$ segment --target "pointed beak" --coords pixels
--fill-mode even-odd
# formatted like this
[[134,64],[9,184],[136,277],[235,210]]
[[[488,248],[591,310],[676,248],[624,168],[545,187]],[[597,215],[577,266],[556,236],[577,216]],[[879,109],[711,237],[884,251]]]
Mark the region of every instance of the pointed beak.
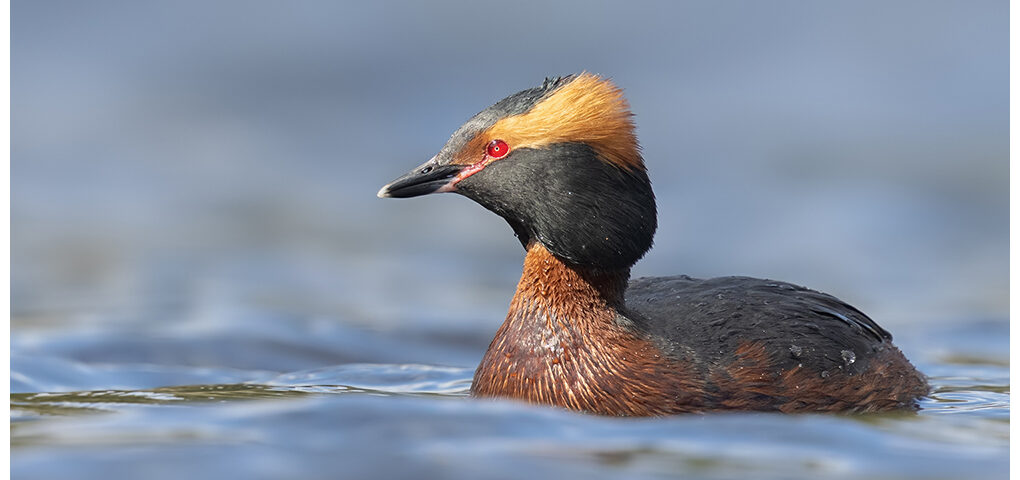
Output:
[[432,193],[453,191],[455,182],[459,173],[466,167],[462,165],[439,165],[434,156],[432,159],[382,187],[376,195],[380,198],[406,198],[424,195]]

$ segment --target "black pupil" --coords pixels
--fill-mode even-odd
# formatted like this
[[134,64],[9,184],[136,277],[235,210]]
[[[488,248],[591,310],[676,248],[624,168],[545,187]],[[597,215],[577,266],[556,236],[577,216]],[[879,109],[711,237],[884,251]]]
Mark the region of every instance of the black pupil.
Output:
[[427,174],[433,170],[433,167],[431,166],[427,166],[421,170],[421,174]]

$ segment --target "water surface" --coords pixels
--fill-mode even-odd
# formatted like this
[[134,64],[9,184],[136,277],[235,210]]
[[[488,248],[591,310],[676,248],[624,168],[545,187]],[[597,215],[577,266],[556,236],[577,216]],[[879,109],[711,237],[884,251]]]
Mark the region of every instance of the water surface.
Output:
[[[255,478],[353,476],[403,476],[459,478],[518,478],[529,475],[584,475],[594,478],[680,476],[707,478],[940,478],[1004,478],[1008,470],[1009,417],[1007,324],[990,320],[971,327],[945,327],[904,336],[900,343],[930,377],[934,390],[918,413],[855,415],[791,415],[744,413],[689,415],[657,419],[613,419],[515,403],[477,400],[466,397],[474,367],[413,364],[353,363],[288,372],[272,372],[258,368],[261,363],[302,363],[310,360],[275,343],[276,332],[216,341],[225,354],[217,367],[171,367],[152,363],[150,341],[127,333],[92,340],[60,338],[30,341],[16,335],[12,372],[12,472],[15,478],[51,478],[59,476],[110,478],[240,475]],[[420,342],[397,340],[379,332],[315,329],[292,323],[293,334],[339,344],[353,335],[366,351],[392,349],[429,354]],[[45,356],[42,351],[84,357],[95,351],[143,352],[133,362],[95,363]],[[209,338],[206,331],[164,336],[160,344],[169,351],[188,351]],[[448,352],[451,364],[460,354]]]

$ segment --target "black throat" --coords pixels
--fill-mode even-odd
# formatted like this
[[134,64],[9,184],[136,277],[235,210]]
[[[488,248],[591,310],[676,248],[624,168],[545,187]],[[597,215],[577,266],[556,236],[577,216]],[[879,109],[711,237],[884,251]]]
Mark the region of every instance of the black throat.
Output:
[[561,143],[538,149],[518,149],[505,159],[493,162],[482,171],[458,183],[457,191],[504,218],[526,248],[531,241],[539,242],[554,255],[570,265],[610,270],[627,269],[639,260],[651,246],[657,225],[654,195],[646,173],[642,170],[629,171],[598,159],[590,146],[580,143]]

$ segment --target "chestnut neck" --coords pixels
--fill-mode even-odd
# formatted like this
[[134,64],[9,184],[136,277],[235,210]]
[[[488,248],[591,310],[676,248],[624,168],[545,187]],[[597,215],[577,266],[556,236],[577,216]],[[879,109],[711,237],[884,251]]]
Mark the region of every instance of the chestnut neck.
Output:
[[513,398],[539,404],[551,404],[573,409],[605,414],[651,415],[665,413],[675,402],[676,390],[666,383],[671,379],[664,369],[674,368],[661,359],[661,352],[632,328],[630,321],[621,314],[630,268],[611,270],[577,266],[566,263],[536,241],[528,245],[522,276],[506,317],[475,373],[471,389],[474,396]]
[[574,323],[606,317],[601,312],[615,312],[624,305],[624,297],[630,274],[630,268],[609,269],[572,265],[554,255],[539,242],[531,242],[528,246],[521,277],[506,321],[527,321],[529,317],[547,316],[560,322]]

